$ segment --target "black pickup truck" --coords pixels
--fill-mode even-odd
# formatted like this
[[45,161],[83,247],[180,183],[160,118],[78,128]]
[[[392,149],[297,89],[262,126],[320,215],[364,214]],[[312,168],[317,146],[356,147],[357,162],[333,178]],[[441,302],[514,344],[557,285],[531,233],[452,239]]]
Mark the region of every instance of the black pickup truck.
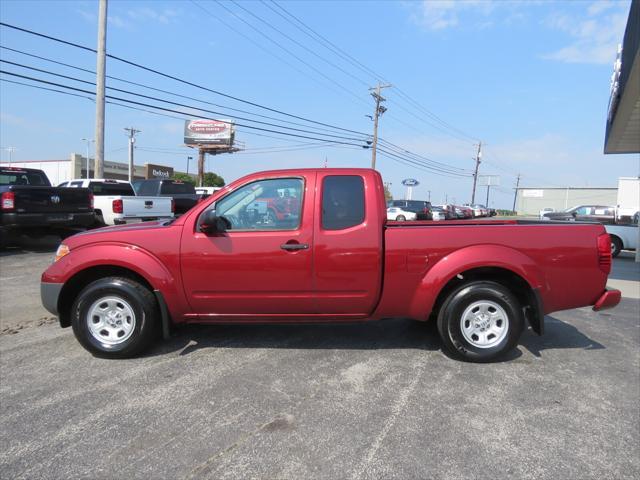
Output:
[[71,232],[74,227],[86,227],[92,225],[95,221],[93,205],[93,196],[90,190],[85,188],[78,188],[72,189],[52,187],[45,173],[41,170],[26,168],[0,166],[0,244],[6,244],[15,234],[28,233],[35,236],[50,233],[65,235]]
[[176,216],[184,214],[199,202],[202,198],[201,194],[196,193],[194,185],[192,183],[166,179],[148,179],[144,180],[134,180],[132,184],[137,195],[142,196],[159,196],[170,197],[174,199],[175,211]]

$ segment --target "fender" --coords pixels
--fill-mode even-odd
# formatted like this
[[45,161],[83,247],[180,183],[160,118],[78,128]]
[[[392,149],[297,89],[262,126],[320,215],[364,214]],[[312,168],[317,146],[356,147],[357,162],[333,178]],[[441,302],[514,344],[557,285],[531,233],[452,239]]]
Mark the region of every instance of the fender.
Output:
[[[82,245],[72,249],[70,253],[52,265],[42,276],[42,281],[52,283],[65,283],[76,274],[87,269],[99,266],[124,268],[133,271],[148,282],[154,290],[158,290],[167,301],[172,318],[180,319],[184,313],[188,311],[182,290],[179,286],[179,280],[167,268],[162,261],[150,252],[136,245],[110,241]],[[93,248],[99,245],[100,248]],[[179,267],[177,271],[179,276]]]
[[431,268],[427,272],[418,286],[411,301],[409,313],[410,318],[426,320],[431,312],[438,296],[446,284],[458,274],[474,268],[491,267],[501,268],[512,272],[520,276],[534,289],[538,289],[543,295],[547,290],[545,277],[533,260],[517,250],[503,246],[486,244],[471,246],[458,250],[442,258]]

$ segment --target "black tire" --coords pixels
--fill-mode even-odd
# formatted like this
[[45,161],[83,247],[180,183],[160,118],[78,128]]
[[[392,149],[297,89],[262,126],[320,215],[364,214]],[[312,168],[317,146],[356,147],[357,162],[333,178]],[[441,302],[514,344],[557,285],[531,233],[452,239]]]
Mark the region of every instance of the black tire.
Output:
[[[452,356],[465,361],[480,363],[490,362],[500,357],[515,348],[524,328],[525,322],[523,311],[516,297],[506,288],[500,284],[489,281],[477,281],[463,285],[452,292],[444,302],[438,314],[437,326],[445,348]],[[495,336],[495,340],[501,339],[497,344],[486,347],[478,347],[465,338],[462,329],[462,319],[465,312],[472,304],[484,301],[500,306],[506,315],[505,330],[504,336]]]
[[[138,354],[147,348],[158,335],[160,331],[159,311],[156,300],[151,291],[137,282],[127,278],[115,277],[106,277],[93,282],[83,289],[74,301],[71,311],[71,323],[73,331],[77,339],[84,348],[96,356],[103,358],[128,358]],[[89,310],[99,299],[107,297],[120,300],[130,307],[133,313],[133,326],[132,331],[126,339],[120,343],[112,344],[106,343],[90,332],[89,323],[98,317],[89,318]]]
[[406,221],[406,217],[403,215],[399,215],[396,217],[396,221]]
[[611,236],[611,254],[613,258],[617,257],[620,253],[623,247],[622,242],[617,236]]

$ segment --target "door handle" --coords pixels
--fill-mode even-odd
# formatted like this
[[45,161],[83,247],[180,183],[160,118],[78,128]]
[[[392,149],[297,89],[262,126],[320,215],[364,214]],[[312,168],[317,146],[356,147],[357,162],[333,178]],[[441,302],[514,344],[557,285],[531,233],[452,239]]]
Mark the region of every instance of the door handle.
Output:
[[291,243],[285,243],[280,246],[280,248],[284,250],[291,251],[305,250],[309,248],[309,244]]

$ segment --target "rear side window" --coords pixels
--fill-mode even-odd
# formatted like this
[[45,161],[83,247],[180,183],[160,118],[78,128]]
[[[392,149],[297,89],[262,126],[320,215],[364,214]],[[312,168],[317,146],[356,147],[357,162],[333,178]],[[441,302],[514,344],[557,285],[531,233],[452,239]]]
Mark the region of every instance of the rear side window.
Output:
[[162,182],[160,194],[195,194],[195,188],[193,184],[187,182],[183,183],[166,182]]
[[96,196],[118,195],[123,196],[134,196],[135,194],[132,186],[126,183],[117,183],[95,182],[90,182],[89,187]]
[[50,184],[43,172],[39,171],[6,170],[0,170],[0,185],[23,185],[46,186],[50,186]]
[[138,184],[139,186],[137,190],[137,194],[141,196],[152,196],[157,194],[157,183],[153,182],[142,182]]
[[364,220],[365,212],[364,185],[362,177],[358,176],[328,176],[323,179],[322,200],[322,228],[326,230],[340,230],[361,224]]

